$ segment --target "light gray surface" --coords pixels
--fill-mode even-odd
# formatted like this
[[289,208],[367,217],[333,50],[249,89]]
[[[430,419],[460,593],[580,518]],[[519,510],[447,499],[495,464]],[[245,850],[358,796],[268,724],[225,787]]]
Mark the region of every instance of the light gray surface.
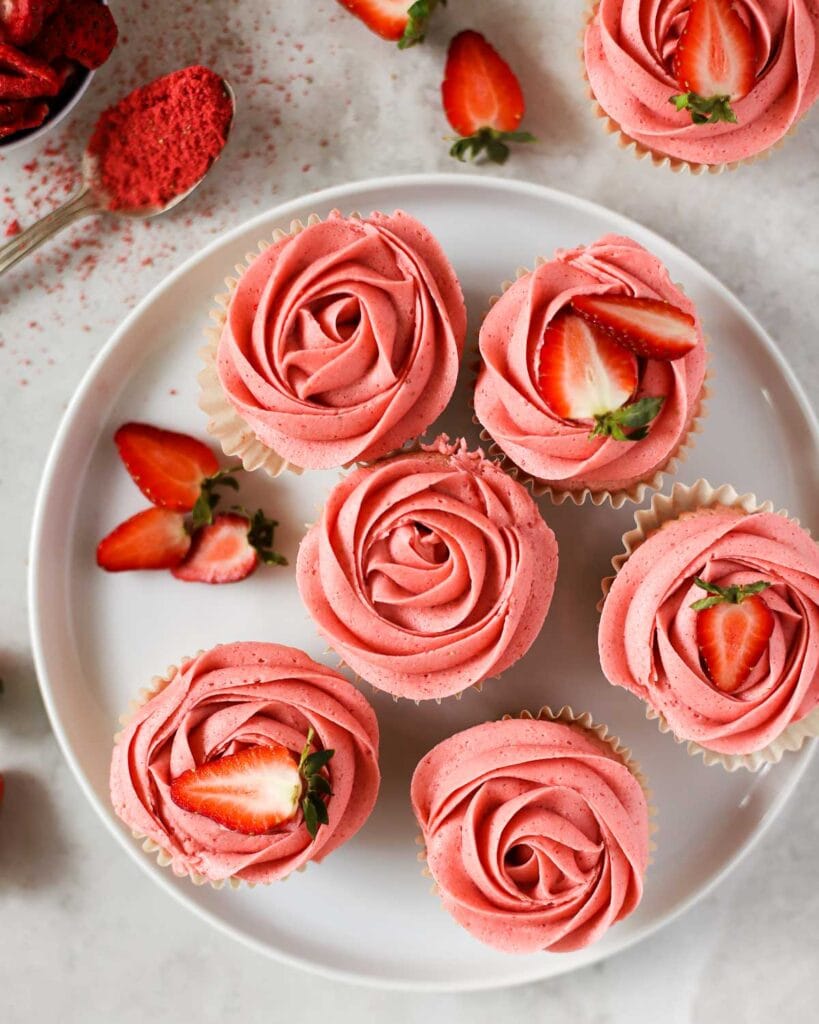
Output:
[[[42,711],[30,662],[24,593],[25,555],[33,498],[47,450],[63,409],[85,368],[122,315],[166,273],[217,233],[277,201],[330,184],[380,174],[454,168],[440,137],[447,132],[436,99],[445,40],[466,23],[465,4],[450,3],[432,46],[401,54],[370,35],[331,1],[229,4],[197,4],[195,24],[155,3],[148,18],[140,5],[115,5],[127,42],[101,72],[69,127],[68,150],[76,152],[99,107],[139,80],[201,58],[230,77],[239,97],[239,116],[231,146],[203,192],[165,221],[134,227],[132,236],[90,223],[0,282],[0,367],[5,385],[0,425],[4,530],[0,531],[0,672],[7,685],[0,707],[0,762],[8,790],[0,821],[0,1018],[8,1021],[123,1022],[200,1020],[355,1019],[486,1021],[528,1016],[560,1023],[638,1022],[809,1021],[819,992],[814,963],[819,937],[816,861],[819,833],[814,796],[819,770],[815,764],[787,811],[747,861],[713,896],[657,936],[596,968],[526,989],[471,996],[395,996],[344,987],[280,967],[202,927],[136,870],[111,841],[66,770]],[[814,300],[819,292],[819,119],[816,110],[771,161],[716,178],[673,175],[618,151],[589,114],[574,55],[582,3],[471,1],[468,24],[487,33],[519,70],[531,109],[525,124],[541,138],[539,146],[516,153],[503,173],[563,188],[629,214],[679,244],[730,286],[776,338],[815,403],[819,387]],[[24,225],[45,190],[39,180],[63,162],[34,149],[0,161],[0,196]]]

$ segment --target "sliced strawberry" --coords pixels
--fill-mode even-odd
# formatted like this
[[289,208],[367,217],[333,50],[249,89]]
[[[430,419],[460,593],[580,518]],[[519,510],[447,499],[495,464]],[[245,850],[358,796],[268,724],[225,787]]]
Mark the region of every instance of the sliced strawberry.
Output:
[[171,799],[183,809],[207,817],[227,829],[247,835],[261,835],[294,818],[297,814],[302,788],[302,779],[297,761],[287,748],[277,744],[270,746],[255,746],[185,771],[170,783]]
[[33,100],[10,100],[8,101],[0,101],[0,138],[4,138],[21,131],[39,127],[45,120],[50,110],[46,103]]
[[155,505],[180,511],[191,511],[202,493],[203,484],[219,472],[219,461],[209,447],[200,441],[187,435],[158,428],[147,424],[130,422],[120,427],[114,437],[121,458],[130,474],[142,492]]
[[736,116],[730,104],[748,94],[755,84],[757,59],[755,42],[751,31],[737,12],[731,0],[692,0],[688,17],[680,37],[674,57],[674,74],[682,93],[670,98],[678,110],[689,109],[694,123],[736,122]]
[[552,411],[563,419],[578,420],[593,420],[595,416],[617,409],[627,402],[637,387],[638,379],[637,361],[633,354],[611,340],[607,333],[598,329],[592,324],[565,309],[556,315],[546,330],[540,351],[537,378],[539,392]]
[[509,154],[508,142],[535,142],[531,133],[517,131],[525,110],[524,97],[518,80],[511,68],[481,34],[468,30],[457,34],[450,43],[442,86],[442,102],[447,119],[460,138],[451,146],[450,154],[463,161],[468,154],[473,158],[485,151],[493,162],[504,163]]
[[128,519],[117,527],[100,542],[97,549],[97,563],[102,568],[113,572],[130,570],[171,568],[179,564],[187,553],[191,543],[182,514],[165,509],[149,508]]
[[759,594],[771,584],[762,580],[750,585],[722,587],[698,578],[695,583],[708,593],[708,597],[693,603],[691,607],[697,611],[696,625],[698,646],[704,666],[713,684],[722,692],[733,693],[742,686],[767,649],[775,624],[774,615]]
[[117,24],[109,7],[97,0],[71,0],[60,7],[55,15],[49,19],[36,42],[36,51],[50,63],[59,57],[66,57],[89,69],[94,69],[106,62],[116,44],[118,33]]
[[12,45],[0,42],[0,100],[12,100],[29,99],[55,95],[59,92],[60,84],[59,77],[46,62],[23,52]]
[[438,4],[447,0],[416,0],[412,3],[408,0],[337,0],[343,6],[362,21],[373,32],[385,39],[398,42],[399,48],[404,49],[423,41],[431,17]]
[[694,318],[674,305],[660,300],[622,296],[588,294],[575,296],[571,303],[573,309],[584,318],[606,332],[617,342],[643,357],[664,360],[678,360],[696,346],[698,340]]
[[0,39],[19,47],[31,43],[40,32],[48,12],[47,4],[42,0],[0,0]]
[[276,522],[267,518],[259,511],[252,517],[243,512],[216,515],[211,524],[200,527],[194,534],[189,554],[172,572],[176,577],[185,581],[218,584],[236,582],[248,577],[262,560],[265,564],[286,564],[286,560],[271,550]]

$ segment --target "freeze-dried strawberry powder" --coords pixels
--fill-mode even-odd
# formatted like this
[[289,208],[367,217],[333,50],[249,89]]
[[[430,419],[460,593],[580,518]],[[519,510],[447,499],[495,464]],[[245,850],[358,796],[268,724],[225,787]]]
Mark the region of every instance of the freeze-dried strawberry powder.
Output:
[[167,75],[135,90],[100,116],[86,151],[93,161],[95,185],[104,195],[109,209],[161,207],[196,184],[225,146],[233,112],[233,104],[222,78],[206,67],[194,65]]

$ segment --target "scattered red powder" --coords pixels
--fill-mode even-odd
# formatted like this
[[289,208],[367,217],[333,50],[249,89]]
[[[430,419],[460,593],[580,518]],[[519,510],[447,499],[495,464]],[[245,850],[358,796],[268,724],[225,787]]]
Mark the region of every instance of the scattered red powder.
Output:
[[222,79],[207,68],[195,65],[170,74],[132,92],[99,118],[87,150],[94,160],[97,181],[110,209],[161,207],[188,190],[202,178],[225,145],[233,114],[233,105]]
[[22,229],[18,219],[12,219],[7,225],[5,229],[5,237],[12,237],[20,233]]

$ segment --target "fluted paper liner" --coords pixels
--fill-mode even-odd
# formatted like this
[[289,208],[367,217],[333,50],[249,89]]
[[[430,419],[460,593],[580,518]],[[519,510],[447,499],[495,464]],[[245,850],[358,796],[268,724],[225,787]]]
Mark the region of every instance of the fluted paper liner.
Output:
[[[180,660],[180,666],[170,665],[164,674],[155,676],[148,685],[140,691],[136,699],[131,700],[127,710],[119,716],[119,722],[124,728],[132,721],[139,709],[164,690],[173,680],[183,667],[194,659],[185,657]],[[215,889],[221,889],[227,884],[232,890],[244,886],[252,889],[258,884],[275,884],[249,882],[236,876],[232,876],[224,880],[212,881],[189,869],[186,874],[196,886],[208,884]],[[141,840],[141,847],[147,854],[156,856],[157,864],[162,867],[172,867],[173,859],[167,850],[145,835],[136,830],[132,830],[132,834],[137,840]],[[122,734],[121,730],[114,735],[115,747],[119,742]],[[307,868],[306,863],[295,870],[302,872]],[[205,652],[201,650],[194,657]],[[185,877],[175,871],[178,877]],[[286,882],[286,877],[278,880]]]
[[619,148],[625,150],[632,150],[637,159],[642,160],[648,158],[655,167],[667,167],[674,173],[687,171],[694,175],[706,173],[715,175],[768,159],[774,151],[782,147],[786,140],[796,132],[796,125],[792,126],[783,137],[760,152],[733,162],[714,164],[691,161],[669,155],[646,146],[635,139],[626,132],[619,123],[612,119],[596,99],[586,69],[584,48],[586,29],[596,13],[601,0],[593,0],[588,7],[579,38],[580,42],[579,56],[586,93],[596,118],[601,121],[605,132],[614,137]]
[[[619,490],[580,488],[572,489],[557,482],[549,483],[526,472],[513,461],[478,418],[474,410],[474,395],[482,360],[479,352],[472,365],[473,383],[471,391],[472,422],[479,428],[479,439],[487,446],[486,453],[500,463],[508,474],[530,489],[536,498],[547,495],[554,505],[561,505],[568,500],[581,507],[588,500],[596,507],[608,502],[614,510],[620,508],[628,501],[640,505],[649,491],[658,491],[662,488],[664,477],[675,474],[679,464],[684,462],[694,440],[693,436],[702,432],[703,422],[708,415],[706,405],[710,395],[710,383],[713,373],[709,366],[701,388],[697,406],[690,418],[686,431],[682,434],[676,447],[669,454],[665,462],[648,477]],[[523,266],[516,270],[514,281],[502,281],[501,295],[514,285],[516,281],[532,272]],[[492,295],[489,300],[487,314],[499,299],[500,295]],[[534,268],[549,262],[545,257],[537,257]],[[684,292],[683,286],[675,282],[675,287]]]
[[[615,574],[602,579],[603,597],[597,606],[600,611],[618,573],[623,567],[632,553],[651,535],[668,522],[690,513],[717,505],[738,509],[749,515],[760,512],[773,513],[774,506],[771,500],[760,502],[754,493],[739,494],[729,483],[716,487],[701,477],[692,486],[675,482],[670,495],[655,494],[649,507],[635,512],[635,527],[624,534],[622,540],[624,550],[611,559]],[[804,718],[791,724],[770,744],[758,751],[731,755],[710,750],[692,741],[677,737],[664,716],[645,702],[646,718],[656,721],[661,732],[671,734],[677,743],[686,745],[688,753],[693,756],[702,756],[706,765],[720,765],[730,772],[743,768],[755,773],[765,765],[778,763],[786,751],[799,751],[807,738],[819,736],[819,707]],[[787,510],[780,509],[775,513],[789,519]]]
[[[629,748],[624,745],[619,738],[610,733],[606,725],[595,723],[590,712],[577,713],[568,705],[564,705],[557,711],[553,711],[548,705],[544,705],[534,714],[525,708],[516,714],[504,714],[500,720],[505,721],[513,718],[556,722],[569,725],[587,733],[595,739],[609,746],[619,761],[625,766],[638,782],[645,796],[648,810],[649,848],[648,866],[652,864],[657,845],[653,838],[660,830],[656,821],[658,810],[653,802],[653,794],[645,775]],[[422,877],[433,878],[428,867],[424,834],[419,832],[416,836],[415,842],[420,848],[416,858],[422,865]],[[441,895],[437,885],[433,883],[431,893]]]

